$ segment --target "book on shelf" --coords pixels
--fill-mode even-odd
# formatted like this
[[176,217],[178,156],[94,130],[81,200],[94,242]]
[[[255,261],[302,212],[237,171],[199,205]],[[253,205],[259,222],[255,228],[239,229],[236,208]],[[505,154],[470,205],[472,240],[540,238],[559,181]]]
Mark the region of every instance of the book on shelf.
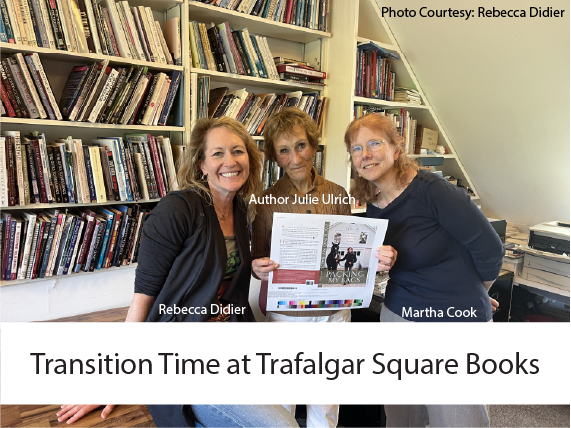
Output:
[[397,60],[401,58],[399,56],[379,47],[374,42],[357,45],[357,61],[355,91],[355,95],[357,96],[390,101],[394,100],[396,74],[391,69],[391,60]]
[[230,91],[228,87],[222,87],[209,89],[210,83],[208,76],[199,76],[197,79],[199,91],[195,108],[197,118],[210,117],[210,118],[231,117],[241,122],[248,130],[251,135],[262,135],[268,117],[272,114],[280,111],[285,107],[297,107],[309,114],[320,128],[323,121],[323,114],[326,98],[317,93],[304,93],[300,91],[279,94],[271,93],[256,94],[248,92],[245,88],[238,90]]
[[[85,66],[77,66],[73,67],[64,86],[59,102],[57,105],[50,90],[43,99],[47,99],[46,104],[50,118],[54,113],[53,119],[95,123],[159,125],[164,126],[168,123],[168,117],[174,105],[175,98],[181,84],[181,72],[173,71],[166,73],[158,73],[154,76],[161,78],[161,85],[157,92],[149,90],[154,86],[148,85],[153,76],[146,66],[110,67],[108,59]],[[49,88],[49,81],[46,86],[42,85],[43,88]],[[5,89],[4,81],[9,79],[3,79],[2,84]],[[7,98],[3,96],[2,101]]]
[[207,29],[205,24],[194,21],[190,21],[190,42],[192,66],[197,68],[242,75],[279,80],[279,76],[272,58],[266,37],[255,35],[250,35],[247,28],[233,30],[227,21]]
[[70,136],[51,142],[47,142],[44,134],[34,133],[21,138],[19,131],[4,131],[0,139],[0,206],[4,208],[12,206],[57,203],[104,203],[108,201],[119,201],[134,202],[162,197],[172,190],[179,189],[176,174],[175,153],[172,148],[170,138],[148,134],[127,134],[123,137],[108,137],[85,141]]
[[[159,22],[154,19],[151,8],[141,6],[131,8],[127,1],[104,0],[100,3],[95,0],[3,0],[0,4],[1,24],[0,39],[4,42],[81,53],[94,53],[166,64],[181,64],[180,43],[180,25],[172,20],[167,21],[169,30],[168,41]],[[171,52],[175,53],[178,63],[174,61]]]
[[240,1],[230,0],[192,0],[191,5],[194,1],[208,4],[262,18],[277,22],[299,26],[320,31],[327,31],[327,21],[329,2],[331,0],[244,0]]
[[3,281],[43,278],[58,275],[64,275],[81,271],[92,271],[113,266],[127,265],[136,261],[141,232],[145,218],[150,211],[136,204],[132,206],[99,207],[93,211],[84,209],[78,211],[44,210],[36,213],[25,211],[21,213],[2,212],[0,230],[0,244],[2,248],[0,268]]

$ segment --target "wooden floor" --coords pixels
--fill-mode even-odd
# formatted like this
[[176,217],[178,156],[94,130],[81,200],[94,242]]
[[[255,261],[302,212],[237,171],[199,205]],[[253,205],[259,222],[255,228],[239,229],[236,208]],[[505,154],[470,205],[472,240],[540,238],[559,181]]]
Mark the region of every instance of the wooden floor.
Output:
[[[58,422],[56,415],[61,406],[56,405],[1,405],[0,410],[0,427],[57,427],[70,426],[63,422]],[[101,408],[94,411],[72,425],[74,427],[157,427],[145,405],[120,405],[116,407],[106,419],[100,419]],[[55,322],[124,322],[129,307],[124,307],[53,320]]]
[[58,422],[56,414],[61,407],[57,405],[44,406],[40,405],[2,405],[0,409],[0,426],[3,427],[71,427],[156,427],[156,426],[146,406],[134,405],[124,405],[116,406],[111,413],[105,420],[100,417],[102,408],[96,410],[76,422],[72,425],[68,425],[64,422]]

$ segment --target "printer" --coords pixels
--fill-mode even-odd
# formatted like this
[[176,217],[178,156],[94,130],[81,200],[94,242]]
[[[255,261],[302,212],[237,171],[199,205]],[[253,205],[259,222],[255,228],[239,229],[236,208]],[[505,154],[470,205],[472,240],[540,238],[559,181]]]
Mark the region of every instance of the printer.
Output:
[[570,255],[570,223],[565,221],[553,221],[549,222],[541,223],[530,228],[530,232],[528,244],[529,247],[537,250],[561,255],[563,254]]
[[521,250],[525,253],[524,258],[523,267],[520,276],[531,281],[542,283],[550,286],[568,291],[570,290],[570,259],[569,254],[570,244],[570,230],[568,222],[562,222],[554,221],[536,225],[530,228],[530,234],[528,248]]

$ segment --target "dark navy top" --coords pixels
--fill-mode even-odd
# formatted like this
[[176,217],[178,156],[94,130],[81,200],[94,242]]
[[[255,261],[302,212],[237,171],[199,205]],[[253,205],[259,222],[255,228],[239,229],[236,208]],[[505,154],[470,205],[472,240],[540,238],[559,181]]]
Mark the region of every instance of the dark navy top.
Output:
[[388,309],[407,320],[423,322],[454,321],[489,321],[492,317],[491,303],[482,282],[496,279],[501,269],[504,249],[500,239],[485,216],[471,200],[467,193],[436,174],[421,170],[404,191],[383,210],[371,204],[367,204],[367,217],[389,219],[384,245],[391,245],[398,252],[397,259],[389,274],[390,278],[386,291],[384,304]]

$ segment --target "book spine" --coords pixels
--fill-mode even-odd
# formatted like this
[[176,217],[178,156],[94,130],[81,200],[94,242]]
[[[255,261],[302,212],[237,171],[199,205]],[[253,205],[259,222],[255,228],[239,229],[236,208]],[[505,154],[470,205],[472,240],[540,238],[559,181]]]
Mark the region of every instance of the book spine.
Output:
[[[39,8],[34,7],[33,0],[26,0],[30,16],[32,28],[35,38],[35,46],[49,48],[49,42],[47,42],[47,34],[45,34],[45,29],[42,22],[40,13]],[[44,47],[44,39],[47,43]]]
[[171,84],[162,110],[158,122],[159,125],[166,125],[168,117],[172,108],[174,101],[180,82],[182,74],[177,71],[173,71],[171,75]]
[[113,0],[104,0],[103,2],[109,15],[109,18],[113,31],[119,51],[121,57],[132,59],[133,57],[129,48],[126,37],[125,31],[123,30],[116,6],[115,1]]
[[114,4],[117,14],[118,19],[119,17],[119,24],[124,34],[127,45],[133,59],[139,59],[138,53],[136,51],[134,43],[135,43],[130,30],[126,17],[124,13],[123,7],[121,2],[119,2]]
[[10,280],[17,280],[18,261],[18,257],[20,250],[20,243],[21,239],[22,225],[21,221],[13,221],[15,224],[15,229],[13,245],[13,253],[11,263]]
[[148,142],[143,142],[142,145],[144,150],[144,154],[146,159],[146,163],[149,175],[149,180],[151,184],[152,192],[153,198],[159,198],[159,194],[156,176],[155,169],[153,163],[154,163],[153,159],[151,155],[151,151]]
[[94,218],[94,225],[91,242],[86,250],[87,253],[85,257],[85,262],[82,267],[81,270],[88,272],[91,263],[91,259],[92,259],[95,246],[97,243],[97,238],[101,224],[100,220]]
[[69,199],[68,188],[66,183],[65,172],[64,163],[63,165],[62,156],[59,147],[52,147],[53,154],[56,170],[51,173],[56,176],[60,189],[61,199],[63,203],[69,203]]
[[73,228],[72,237],[71,235],[70,244],[66,256],[64,266],[62,272],[63,276],[67,274],[75,256],[77,249],[77,242],[80,236],[81,236],[81,232],[83,228],[84,223],[81,218],[77,218],[77,219]]
[[134,201],[138,201],[141,198],[139,190],[139,187],[135,173],[135,168],[133,164],[133,159],[131,153],[132,153],[130,145],[126,142],[124,142],[124,152],[127,168],[129,175],[132,193]]
[[21,19],[18,19],[19,9],[17,14],[15,2],[13,1],[6,1],[6,7],[13,34],[15,40],[15,44],[23,44],[20,24]]
[[79,272],[83,266],[85,262],[87,256],[87,252],[91,242],[92,237],[95,224],[95,219],[91,215],[87,215],[86,220],[85,233],[84,233],[80,248],[78,252],[77,260],[74,267],[73,272]]
[[[91,9],[93,14],[95,25],[93,32],[94,36],[99,36],[94,38],[99,42],[101,50],[101,54],[106,55],[113,56],[114,54],[109,45],[110,41],[106,34],[104,30],[104,18],[102,13],[101,8],[96,0],[89,0]],[[89,7],[88,12],[89,14]]]
[[105,147],[100,146],[99,148],[101,164],[102,169],[105,181],[106,197],[108,201],[115,200],[112,189],[113,186],[109,170],[109,161],[107,156],[107,152]]
[[42,260],[39,273],[38,278],[44,278],[48,267],[49,259],[53,244],[54,240],[54,235],[55,235],[58,218],[59,214],[56,209],[56,214],[53,215],[50,221],[50,227],[46,243],[44,248]]
[[31,279],[32,271],[35,265],[37,255],[38,245],[39,241],[40,243],[40,238],[42,229],[42,225],[41,221],[36,221],[34,227],[34,232],[31,246],[30,251],[30,258],[27,266],[25,275],[25,279]]
[[56,203],[61,203],[62,201],[61,189],[59,183],[56,165],[54,155],[54,149],[52,146],[48,146],[47,149],[48,161],[51,174],[52,183],[53,187],[53,195]]
[[149,25],[155,50],[158,56],[158,62],[163,63],[161,64],[166,64],[166,59],[160,47],[159,37],[157,33],[157,29],[154,23],[154,18],[152,14],[152,11],[150,7],[145,7],[144,9],[147,15],[147,18]]
[[22,172],[24,183],[24,205],[30,205],[30,182],[29,178],[30,176],[28,172],[28,155],[26,151],[26,147],[22,144],[20,149],[22,153]]
[[73,266],[74,261],[76,256],[84,225],[83,218],[77,217],[73,226],[73,229],[69,231],[71,235],[66,253],[62,255],[62,259],[63,269],[61,269],[61,274],[64,275],[68,274],[70,266]]
[[102,266],[105,259],[106,251],[108,246],[110,233],[113,221],[112,220],[112,216],[110,219],[108,216],[106,223],[105,232],[104,230],[103,240],[99,254],[96,269],[100,270]]
[[2,100],[3,103],[6,108],[8,116],[11,117],[15,117],[16,115],[15,111],[11,103],[3,82],[0,82],[0,93]]
[[12,137],[14,145],[14,157],[16,169],[15,170],[17,183],[18,195],[18,199],[19,205],[25,205],[25,197],[24,178],[22,164],[22,153],[21,148],[20,133],[17,131],[6,132],[6,134]]
[[52,245],[50,249],[50,253],[46,270],[44,277],[52,276],[55,259],[58,252],[64,225],[66,215],[62,214],[58,214],[58,220],[56,224],[56,229],[54,233],[54,238],[52,242]]
[[6,3],[7,0],[0,0],[0,9],[2,20],[3,27],[6,34],[6,38],[5,42],[15,44],[16,42],[14,37],[14,33],[12,28],[12,24],[9,17],[8,10]]
[[23,105],[23,101],[21,100],[18,92],[10,74],[6,71],[7,64],[4,60],[4,62],[0,62],[0,73],[2,82],[5,89],[8,97],[12,106],[17,117],[29,117],[28,113],[25,109],[25,107],[22,111]]
[[118,184],[117,176],[114,159],[113,155],[113,151],[109,150],[107,153],[109,167],[109,171],[112,184],[112,190],[114,197],[115,201],[120,201],[120,194]]
[[16,53],[13,57],[18,65],[24,79],[27,88],[37,109],[39,114],[42,119],[47,117],[47,115],[34,84],[23,56],[21,53]]
[[44,85],[34,63],[33,62],[30,56],[26,55],[24,59],[29,69],[30,74],[37,87],[41,101],[45,107],[47,114],[51,120],[56,120],[56,117],[48,99],[47,93]]
[[7,160],[6,165],[7,176],[8,190],[8,206],[15,206],[17,201],[16,200],[17,196],[15,172],[15,163],[14,150],[13,146],[12,137],[6,137],[6,156]]
[[35,161],[36,169],[33,170],[37,172],[37,181],[39,181],[39,188],[37,191],[34,187],[34,192],[35,196],[42,196],[36,199],[37,202],[48,203],[45,181],[43,171],[43,165],[41,159],[41,155],[40,148],[38,140],[32,140],[34,146],[33,149],[33,158]]
[[115,213],[114,220],[112,228],[110,242],[109,246],[105,260],[104,267],[106,268],[110,267],[113,257],[119,229],[121,219],[122,215],[121,213]]
[[13,57],[8,57],[6,63],[8,66],[7,68],[12,76],[14,81],[16,85],[17,90],[21,95],[26,109],[29,113],[31,119],[39,118],[40,116],[33,99],[27,87],[26,80],[15,58]]
[[135,58],[138,58],[144,61],[146,60],[145,53],[142,46],[139,38],[135,21],[128,3],[127,1],[122,1],[120,4],[123,9],[130,36],[135,48],[136,56]]
[[35,3],[39,9],[37,13],[38,18],[43,24],[45,32],[45,37],[47,37],[47,44],[48,45],[44,44],[44,40],[42,40],[43,47],[52,49],[56,49],[57,44],[55,35],[54,34],[53,26],[49,11],[49,4],[44,0],[32,0],[34,5]]

